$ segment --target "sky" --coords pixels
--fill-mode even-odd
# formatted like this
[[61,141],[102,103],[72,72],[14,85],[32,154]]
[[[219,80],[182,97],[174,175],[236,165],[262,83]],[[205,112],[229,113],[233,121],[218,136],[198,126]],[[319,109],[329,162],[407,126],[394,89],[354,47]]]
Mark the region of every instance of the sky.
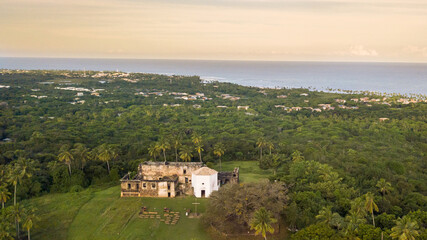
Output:
[[0,0],[0,57],[42,57],[109,58],[170,59],[262,60],[275,61],[330,61],[427,62],[427,0],[66,0]]

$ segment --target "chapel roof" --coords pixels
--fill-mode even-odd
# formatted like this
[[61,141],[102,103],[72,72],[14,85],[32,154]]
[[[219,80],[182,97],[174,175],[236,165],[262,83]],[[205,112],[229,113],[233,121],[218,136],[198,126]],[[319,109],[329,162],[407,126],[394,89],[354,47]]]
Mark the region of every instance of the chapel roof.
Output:
[[215,170],[207,167],[203,167],[193,172],[194,175],[213,175],[219,173]]

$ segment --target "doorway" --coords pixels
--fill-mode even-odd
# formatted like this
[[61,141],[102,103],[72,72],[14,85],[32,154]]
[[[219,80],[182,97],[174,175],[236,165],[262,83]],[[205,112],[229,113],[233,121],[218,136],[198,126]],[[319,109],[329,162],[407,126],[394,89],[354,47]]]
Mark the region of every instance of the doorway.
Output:
[[201,190],[201,197],[204,198],[205,196],[205,190]]

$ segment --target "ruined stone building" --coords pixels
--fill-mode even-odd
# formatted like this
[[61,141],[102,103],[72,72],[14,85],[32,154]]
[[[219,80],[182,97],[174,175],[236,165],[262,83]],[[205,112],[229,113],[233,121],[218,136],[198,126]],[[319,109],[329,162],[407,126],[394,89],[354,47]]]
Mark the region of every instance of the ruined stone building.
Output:
[[[198,193],[195,195],[199,197],[208,196],[212,191],[216,191],[220,185],[227,183],[238,183],[239,179],[239,169],[237,168],[232,172],[221,172],[217,173],[215,170],[205,167],[203,163],[197,162],[146,162],[139,164],[137,173],[133,178],[128,174],[121,179],[121,197],[174,197],[178,195],[194,195],[194,186],[203,186],[198,188],[200,192],[204,190],[205,194]],[[196,173],[197,179],[204,179],[201,175],[206,172],[213,173],[215,174],[215,183],[212,183],[214,177],[210,177],[210,183],[213,187],[209,189],[209,194],[206,194],[208,190],[203,187],[205,183],[192,183],[193,173]],[[203,168],[203,171],[196,171]],[[203,180],[195,180],[199,182]]]

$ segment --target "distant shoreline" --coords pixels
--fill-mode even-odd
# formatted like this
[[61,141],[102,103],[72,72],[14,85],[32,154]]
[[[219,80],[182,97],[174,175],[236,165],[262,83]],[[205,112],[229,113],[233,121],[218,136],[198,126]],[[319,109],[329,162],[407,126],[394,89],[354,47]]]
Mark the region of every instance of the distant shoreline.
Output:
[[330,91],[327,89],[349,89],[354,91],[383,93],[394,93],[411,96],[427,94],[427,63],[394,63],[358,62],[284,62],[213,60],[170,60],[112,59],[64,58],[10,58],[0,57],[0,69],[9,69],[40,70],[67,70],[74,71],[78,70],[109,71],[138,72],[157,74],[195,76],[199,76],[203,79],[234,83],[245,86],[264,87],[310,88],[321,91]]

